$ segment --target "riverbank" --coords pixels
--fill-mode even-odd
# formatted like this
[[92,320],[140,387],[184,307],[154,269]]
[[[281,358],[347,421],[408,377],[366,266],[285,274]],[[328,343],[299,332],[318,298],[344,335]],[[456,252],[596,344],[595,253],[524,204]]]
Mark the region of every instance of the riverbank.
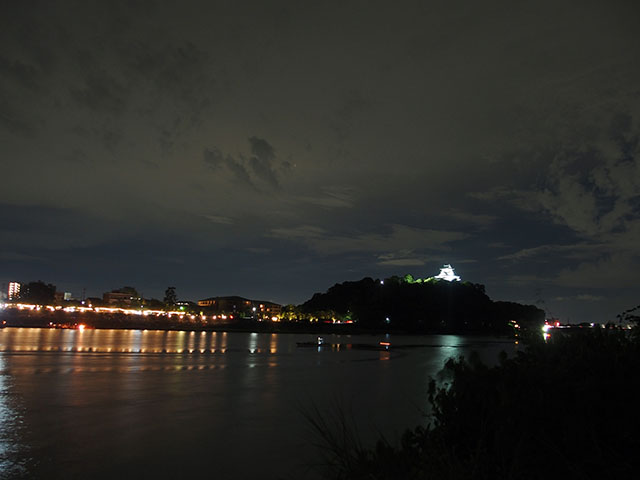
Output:
[[67,312],[62,310],[23,310],[11,308],[0,310],[0,322],[6,322],[5,327],[64,328],[77,328],[81,325],[88,329],[169,330],[227,332],[314,334],[320,335],[327,334],[357,335],[362,334],[382,334],[389,333],[407,335],[443,334],[486,335],[493,332],[466,332],[441,330],[429,331],[410,331],[389,327],[385,329],[363,328],[356,323],[290,322],[259,321],[251,319],[203,319],[199,316],[186,314],[181,316],[173,315],[136,315],[121,313],[110,313],[90,311]]

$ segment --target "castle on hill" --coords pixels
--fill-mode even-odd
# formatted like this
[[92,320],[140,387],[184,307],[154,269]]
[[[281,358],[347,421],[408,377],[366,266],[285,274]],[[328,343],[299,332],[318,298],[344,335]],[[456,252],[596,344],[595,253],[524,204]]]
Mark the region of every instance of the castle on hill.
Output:
[[449,264],[446,264],[441,267],[440,272],[437,276],[431,278],[441,280],[445,280],[450,282],[455,281],[460,281],[461,277],[455,274],[453,267]]

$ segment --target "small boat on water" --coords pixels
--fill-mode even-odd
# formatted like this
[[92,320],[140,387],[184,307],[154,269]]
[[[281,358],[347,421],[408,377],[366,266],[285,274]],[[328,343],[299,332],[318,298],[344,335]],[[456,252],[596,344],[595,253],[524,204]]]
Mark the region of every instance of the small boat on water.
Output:
[[316,347],[319,349],[322,347],[332,348],[370,350],[385,351],[390,349],[390,342],[379,342],[378,344],[352,343],[343,344],[339,343],[326,343],[322,337],[318,337],[316,342],[311,341],[305,342],[296,342],[297,347]]
[[384,351],[389,350],[391,345],[390,342],[380,342],[377,344],[348,344],[351,348],[355,349],[370,350]]
[[319,347],[325,345],[324,338],[319,336],[318,336],[316,342],[309,341],[307,342],[296,342],[297,347]]

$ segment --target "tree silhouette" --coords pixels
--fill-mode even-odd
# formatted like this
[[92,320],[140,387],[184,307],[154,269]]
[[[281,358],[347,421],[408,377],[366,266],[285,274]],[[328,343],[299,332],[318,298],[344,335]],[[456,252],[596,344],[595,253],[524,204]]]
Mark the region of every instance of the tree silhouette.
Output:
[[30,303],[42,305],[49,305],[54,303],[56,287],[51,284],[45,284],[43,281],[39,280],[35,282],[30,282],[21,286],[19,297],[20,301],[27,303]]
[[165,291],[164,300],[165,308],[170,309],[174,308],[177,302],[177,297],[175,292],[176,288],[172,286],[169,286]]

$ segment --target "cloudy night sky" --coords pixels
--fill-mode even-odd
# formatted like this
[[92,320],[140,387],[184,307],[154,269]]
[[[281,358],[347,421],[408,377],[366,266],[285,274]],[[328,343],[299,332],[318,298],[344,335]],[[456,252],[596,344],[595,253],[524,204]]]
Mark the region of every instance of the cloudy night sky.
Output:
[[437,274],[442,263],[451,263],[462,279],[485,284],[491,299],[536,303],[564,321],[605,321],[640,302],[640,167],[638,163],[640,119],[640,7],[633,1],[486,1],[313,2],[301,1],[21,1],[1,1],[0,19],[0,282],[43,280],[80,298],[131,284],[146,297],[162,298],[166,286],[175,286],[181,300],[233,294],[285,303],[300,303],[337,282],[410,273],[419,278]]

